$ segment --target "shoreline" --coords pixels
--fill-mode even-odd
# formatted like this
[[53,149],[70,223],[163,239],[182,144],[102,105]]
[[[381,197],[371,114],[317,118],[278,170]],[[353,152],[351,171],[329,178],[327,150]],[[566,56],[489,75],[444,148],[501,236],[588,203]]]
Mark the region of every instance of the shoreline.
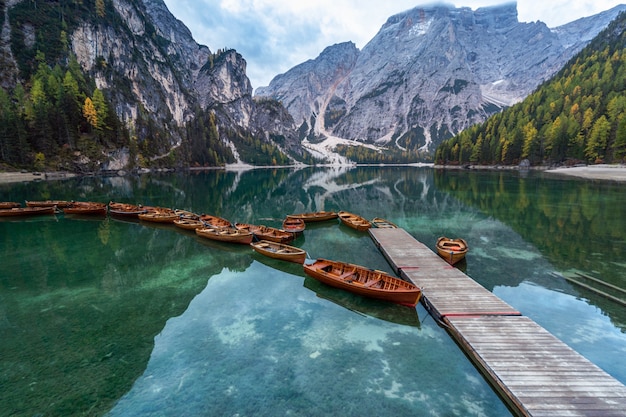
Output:
[[[616,164],[611,165],[605,164],[600,165],[593,165],[569,167],[549,168],[528,168],[531,169],[539,169],[551,175],[566,177],[571,177],[596,180],[622,182],[626,182],[626,165]],[[0,184],[7,184],[23,182],[65,179],[77,176],[77,174],[66,172],[49,172],[44,173],[38,172],[0,172]],[[434,168],[453,169],[467,169],[463,167],[437,166],[431,164],[405,165],[408,166],[430,166]],[[520,169],[518,166],[512,167],[489,167],[473,166],[468,169]],[[266,168],[278,168],[276,167],[251,167],[245,169]],[[217,167],[213,168],[203,168],[203,170],[210,169],[225,169],[222,167]],[[198,169],[192,169],[189,171],[197,171]],[[234,167],[228,167],[232,170]],[[353,167],[356,165],[348,165]]]
[[568,178],[577,178],[591,180],[622,182],[626,182],[626,165],[622,164],[599,164],[597,165],[592,165],[565,167],[557,167],[553,168],[542,166],[532,166],[527,168],[516,165],[508,166],[503,165],[491,166],[472,165],[468,166],[453,166],[435,165],[434,168],[439,169],[476,170],[513,170],[517,171],[532,170],[544,172],[555,177]]
[[559,176],[575,177],[593,180],[598,180],[622,182],[626,182],[626,165],[604,165],[591,165],[585,166],[567,167],[548,169],[544,172]]
[[65,172],[54,172],[50,173],[32,172],[0,172],[0,184],[5,184],[25,182],[37,181],[72,178],[76,176],[76,174]]

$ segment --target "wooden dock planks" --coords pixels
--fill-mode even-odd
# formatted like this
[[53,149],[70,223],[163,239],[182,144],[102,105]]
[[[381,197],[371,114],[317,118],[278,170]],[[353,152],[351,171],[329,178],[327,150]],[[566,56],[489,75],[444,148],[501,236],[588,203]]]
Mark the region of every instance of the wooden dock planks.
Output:
[[396,273],[421,288],[423,293],[422,302],[436,318],[442,322],[459,345],[516,414],[522,416],[546,417],[561,416],[626,416],[626,387],[607,373],[573,350],[533,321],[521,314],[456,268],[451,267],[434,252],[402,229],[370,229],[369,233]]
[[[422,289],[425,304],[438,319],[446,316],[459,315],[487,315],[491,314],[506,315],[520,315],[520,313],[489,291],[443,260],[430,249],[402,229],[371,229],[370,233],[377,245],[396,273],[405,279],[409,280]],[[452,292],[455,297],[449,297]]]
[[520,415],[541,416],[566,415],[585,416],[626,416],[626,387],[552,335],[529,318],[521,316],[483,316],[479,317],[446,317],[445,321],[452,335],[466,352],[471,351],[470,357],[492,384],[512,406],[520,410]]

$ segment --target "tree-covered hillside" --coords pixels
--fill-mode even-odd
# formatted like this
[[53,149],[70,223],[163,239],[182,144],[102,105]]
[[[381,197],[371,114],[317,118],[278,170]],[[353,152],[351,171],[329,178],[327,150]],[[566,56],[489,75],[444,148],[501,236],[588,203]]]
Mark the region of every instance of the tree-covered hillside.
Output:
[[[76,172],[95,172],[108,169],[134,168],[219,166],[239,160],[258,165],[281,165],[291,162],[281,148],[289,145],[274,132],[266,133],[252,124],[239,121],[253,119],[254,107],[242,105],[250,113],[234,118],[228,105],[240,98],[232,91],[241,85],[241,101],[252,101],[251,95],[245,93],[245,69],[236,58],[236,51],[219,49],[213,53],[191,41],[194,50],[204,50],[206,54],[198,54],[207,62],[200,70],[205,77],[201,84],[214,93],[211,103],[201,106],[198,91],[193,90],[188,61],[182,60],[174,40],[188,36],[182,27],[166,25],[177,21],[170,15],[155,21],[143,1],[78,0],[62,1],[31,0],[9,4],[0,0],[0,23],[9,23],[11,37],[3,40],[11,52],[1,54],[0,79],[0,169],[65,170]],[[164,37],[157,24],[165,25],[173,39]],[[112,168],[108,165],[113,159],[118,163]],[[222,102],[214,98],[226,96]]]
[[529,160],[531,164],[558,164],[566,162],[610,163],[626,161],[626,13],[622,13],[554,77],[542,85],[525,100],[446,141],[437,148],[435,158],[437,164],[516,164],[525,159]]

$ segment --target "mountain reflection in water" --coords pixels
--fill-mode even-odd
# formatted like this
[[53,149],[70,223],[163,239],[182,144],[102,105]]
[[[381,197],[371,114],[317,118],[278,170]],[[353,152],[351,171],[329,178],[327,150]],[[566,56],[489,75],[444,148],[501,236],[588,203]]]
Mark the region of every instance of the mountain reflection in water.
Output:
[[[0,406],[8,415],[209,415],[213,414],[298,415],[412,415],[421,414],[502,416],[510,413],[448,335],[419,305],[416,310],[357,297],[306,279],[299,265],[271,263],[249,248],[207,241],[177,228],[106,219],[85,221],[59,215],[46,218],[0,220],[0,384],[3,388]],[[368,218],[385,217],[433,249],[438,236],[465,237],[470,246],[464,267],[467,274],[621,381],[626,383],[626,364],[621,360],[625,344],[626,314],[623,307],[558,277],[559,273],[576,270],[625,289],[626,265],[619,255],[626,250],[626,194],[620,185],[548,178],[532,172],[522,179],[516,172],[439,171],[413,167],[348,167],[316,169],[264,169],[248,171],[213,171],[105,178],[82,178],[0,186],[0,201],[55,199],[135,203],[183,209],[225,217],[232,221],[279,227],[286,214],[325,210],[346,210]],[[333,221],[309,226],[294,243],[312,258],[330,258],[391,272],[391,268],[366,233],[352,231]]]

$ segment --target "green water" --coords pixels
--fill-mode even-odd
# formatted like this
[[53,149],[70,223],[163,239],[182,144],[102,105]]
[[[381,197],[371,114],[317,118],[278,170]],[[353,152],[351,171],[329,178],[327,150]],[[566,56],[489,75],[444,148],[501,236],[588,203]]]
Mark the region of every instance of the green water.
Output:
[[[420,305],[416,309],[365,299],[327,287],[305,276],[300,266],[263,258],[246,246],[216,243],[177,228],[103,218],[72,217],[62,215],[0,220],[0,416],[44,416],[97,415],[126,416],[236,415],[351,416],[375,415],[500,416],[511,414],[443,328],[439,327]],[[178,208],[223,216],[233,221],[279,226],[285,214],[318,210],[348,210],[369,218],[386,217],[432,248],[438,235],[463,236],[472,247],[462,268],[467,274],[625,384],[626,307],[565,281],[559,274],[578,272],[626,289],[626,186],[588,181],[555,179],[539,173],[439,171],[409,167],[363,167],[349,169],[258,170],[243,172],[216,171],[118,178],[87,178],[0,186],[0,201],[55,199],[129,202]],[[310,226],[293,244],[305,248],[311,258],[325,257],[392,271],[367,234],[357,232],[333,221]],[[599,287],[617,297],[626,298],[621,292]]]

